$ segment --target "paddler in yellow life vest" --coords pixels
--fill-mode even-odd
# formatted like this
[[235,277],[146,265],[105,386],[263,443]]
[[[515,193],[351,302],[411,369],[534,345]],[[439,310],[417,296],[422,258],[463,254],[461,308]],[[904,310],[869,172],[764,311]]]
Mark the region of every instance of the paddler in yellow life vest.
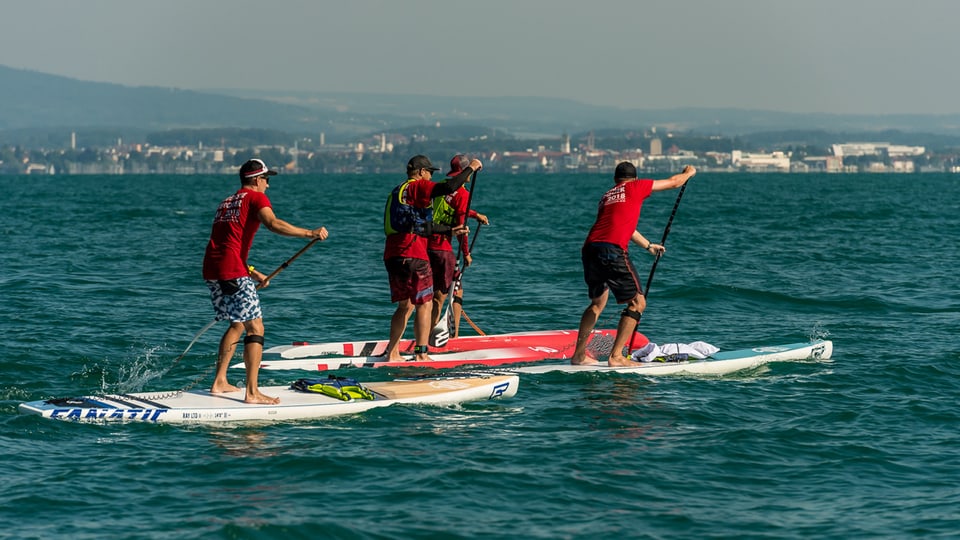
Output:
[[[414,329],[415,343],[414,352],[416,361],[429,361],[428,344],[432,312],[433,278],[427,253],[427,237],[438,231],[452,231],[449,226],[432,223],[432,200],[440,196],[453,193],[469,180],[474,171],[482,170],[482,163],[474,158],[460,174],[443,182],[431,182],[432,173],[441,169],[434,167],[426,156],[418,155],[410,159],[407,165],[407,180],[393,189],[387,200],[384,217],[385,245],[383,260],[388,274],[392,301],[398,304],[391,321],[389,341],[385,355],[388,362],[406,361],[399,352],[399,344],[411,314],[415,310]],[[452,229],[453,235],[468,232],[465,226]]]
[[[433,303],[431,328],[436,326],[443,313],[443,307],[456,274],[458,261],[454,254],[451,241],[452,233],[435,233],[428,238],[428,253],[433,279]],[[466,224],[470,193],[463,186],[453,193],[438,197],[433,200],[433,222],[451,227]],[[453,313],[454,327],[450,337],[458,337],[462,308],[462,286],[454,290]],[[471,164],[469,160],[464,154],[457,154],[450,160],[450,171],[445,175],[449,178],[456,177]],[[464,257],[464,269],[472,264],[468,233],[457,235],[459,251]],[[469,217],[476,219],[480,224],[489,225],[488,217],[469,208]]]

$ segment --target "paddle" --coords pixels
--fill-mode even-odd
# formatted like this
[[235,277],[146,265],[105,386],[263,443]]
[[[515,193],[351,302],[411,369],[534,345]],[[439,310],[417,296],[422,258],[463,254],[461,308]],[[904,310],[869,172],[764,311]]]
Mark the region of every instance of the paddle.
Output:
[[[664,230],[660,244],[664,246],[671,228],[672,222],[676,214],[682,197],[688,183],[684,183],[680,189],[671,214]],[[661,256],[659,251],[652,265],[644,293],[644,297],[647,298],[650,290],[652,280]],[[631,334],[631,338],[627,349],[628,353],[633,350],[633,345],[636,334],[636,330]],[[636,325],[639,326],[639,318]]]
[[[482,336],[486,335],[469,317],[461,305],[460,314],[462,318],[464,318],[477,333]],[[447,320],[448,328],[451,327],[456,328],[457,323],[456,318],[453,314],[453,310],[449,308],[445,314],[445,318],[449,317]],[[480,231],[482,224],[478,223],[477,228],[470,243],[470,252],[472,253]],[[455,291],[460,287],[460,280],[458,275],[456,282],[457,288],[452,289]],[[450,307],[452,308],[453,304],[451,300]]]
[[[443,315],[438,321],[437,325],[432,330],[428,342],[431,347],[442,347],[446,345],[450,337],[449,328],[454,325],[452,308],[455,296],[455,292],[460,286],[462,279],[462,275],[467,266],[463,265],[463,268],[458,268],[453,281],[448,292],[449,299]],[[466,209],[464,216],[464,224],[466,224],[468,218],[478,172],[474,172],[471,181],[472,186],[469,192]],[[461,247],[458,246],[457,260],[459,267],[461,256]],[[474,235],[474,244],[481,225],[478,224],[477,231]],[[471,251],[473,243],[470,243]]]
[[[263,283],[267,282],[284,270],[295,260],[321,239],[316,237],[307,244],[270,274],[260,283],[255,288],[260,289]],[[215,318],[205,326],[194,336],[192,340],[186,348],[176,359],[170,368],[174,368],[204,333],[214,326],[218,319]]]

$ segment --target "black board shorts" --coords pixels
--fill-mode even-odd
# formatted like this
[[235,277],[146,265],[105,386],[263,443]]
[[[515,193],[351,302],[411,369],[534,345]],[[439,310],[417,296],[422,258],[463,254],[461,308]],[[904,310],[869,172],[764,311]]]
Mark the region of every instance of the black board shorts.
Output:
[[636,271],[630,260],[627,251],[614,244],[597,242],[586,244],[582,247],[581,255],[584,272],[584,279],[588,287],[588,294],[591,299],[600,297],[608,288],[612,291],[617,303],[624,303],[634,298],[641,290]]

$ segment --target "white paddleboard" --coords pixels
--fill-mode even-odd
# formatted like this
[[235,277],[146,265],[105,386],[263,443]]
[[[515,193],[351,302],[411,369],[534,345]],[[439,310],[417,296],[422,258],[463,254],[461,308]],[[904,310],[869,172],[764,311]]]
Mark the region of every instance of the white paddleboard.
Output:
[[610,367],[604,362],[588,365],[554,364],[543,364],[509,369],[510,373],[529,374],[542,374],[552,372],[576,373],[583,372],[610,372],[630,374],[654,375],[691,374],[723,375],[746,369],[751,369],[770,362],[812,360],[826,360],[831,358],[833,349],[832,341],[823,340],[812,342],[773,346],[767,346],[716,353],[705,359],[690,358],[684,361],[662,362],[657,361],[640,363],[627,367]]
[[138,393],[54,399],[21,403],[19,409],[21,413],[38,415],[51,419],[90,422],[127,422],[182,423],[186,424],[311,419],[358,413],[374,408],[398,404],[420,404],[443,405],[481,400],[513,397],[517,392],[519,377],[515,375],[476,375],[360,383],[375,395],[375,400],[359,399],[344,401],[323,394],[297,391],[287,386],[273,386],[261,387],[263,394],[280,397],[280,403],[273,405],[247,404],[243,402],[245,390],[230,393],[214,394],[204,390]]

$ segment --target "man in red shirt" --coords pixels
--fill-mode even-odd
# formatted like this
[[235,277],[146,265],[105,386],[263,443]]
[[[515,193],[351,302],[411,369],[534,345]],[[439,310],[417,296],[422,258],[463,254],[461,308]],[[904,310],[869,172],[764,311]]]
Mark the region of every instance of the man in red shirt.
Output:
[[451,227],[434,223],[432,219],[432,204],[434,198],[453,193],[465,184],[474,172],[482,168],[481,162],[475,159],[458,175],[443,182],[431,182],[432,173],[441,169],[434,167],[426,156],[418,155],[410,159],[407,165],[407,180],[394,188],[387,200],[384,217],[385,247],[383,259],[388,274],[391,292],[391,301],[398,304],[391,321],[390,338],[386,352],[386,361],[404,361],[398,346],[410,317],[415,308],[414,331],[416,343],[414,350],[416,360],[421,361],[429,360],[427,343],[429,337],[432,308],[433,280],[427,250],[427,238],[437,232],[466,233],[466,227]]
[[[433,292],[432,322],[431,327],[436,327],[443,312],[443,306],[451,287],[457,268],[457,258],[453,252],[450,233],[435,233],[428,240],[428,253],[434,283]],[[433,222],[452,226],[465,225],[471,193],[461,186],[456,192],[435,198],[433,202]],[[461,173],[469,164],[469,160],[464,154],[458,154],[451,159],[450,164],[451,170],[445,176],[454,177]],[[459,325],[462,300],[462,288],[458,288],[453,304],[454,327],[451,332],[451,337],[458,337]],[[459,252],[463,254],[465,267],[472,265],[472,257],[467,233],[457,236]],[[469,208],[469,217],[476,219],[483,225],[489,224],[488,217]]]
[[571,364],[594,364],[596,360],[587,356],[586,347],[591,333],[606,304],[611,289],[618,303],[628,303],[621,315],[614,344],[608,360],[609,366],[627,366],[635,364],[623,355],[623,350],[630,335],[635,331],[646,303],[640,283],[628,253],[628,245],[631,240],[655,256],[665,251],[664,246],[651,243],[636,230],[643,202],[652,192],[679,188],[697,173],[693,166],[687,165],[681,173],[664,180],[638,179],[635,165],[622,161],[616,168],[614,177],[615,185],[600,198],[597,218],[587,237],[581,253],[585,280],[591,302],[581,317],[576,349],[571,359]]
[[328,233],[324,226],[311,230],[295,226],[276,217],[265,193],[269,186],[269,177],[277,174],[258,159],[252,159],[240,166],[239,174],[242,188],[221,202],[216,212],[203,263],[203,277],[209,289],[217,320],[227,320],[231,323],[220,340],[215,378],[210,393],[224,393],[238,391],[238,387],[228,383],[226,373],[240,337],[245,333],[243,356],[246,372],[246,403],[269,404],[279,403],[279,398],[268,396],[261,393],[258,386],[258,372],[262,356],[264,328],[257,288],[267,286],[266,276],[247,264],[248,253],[261,222],[269,231],[286,236],[326,240]]

